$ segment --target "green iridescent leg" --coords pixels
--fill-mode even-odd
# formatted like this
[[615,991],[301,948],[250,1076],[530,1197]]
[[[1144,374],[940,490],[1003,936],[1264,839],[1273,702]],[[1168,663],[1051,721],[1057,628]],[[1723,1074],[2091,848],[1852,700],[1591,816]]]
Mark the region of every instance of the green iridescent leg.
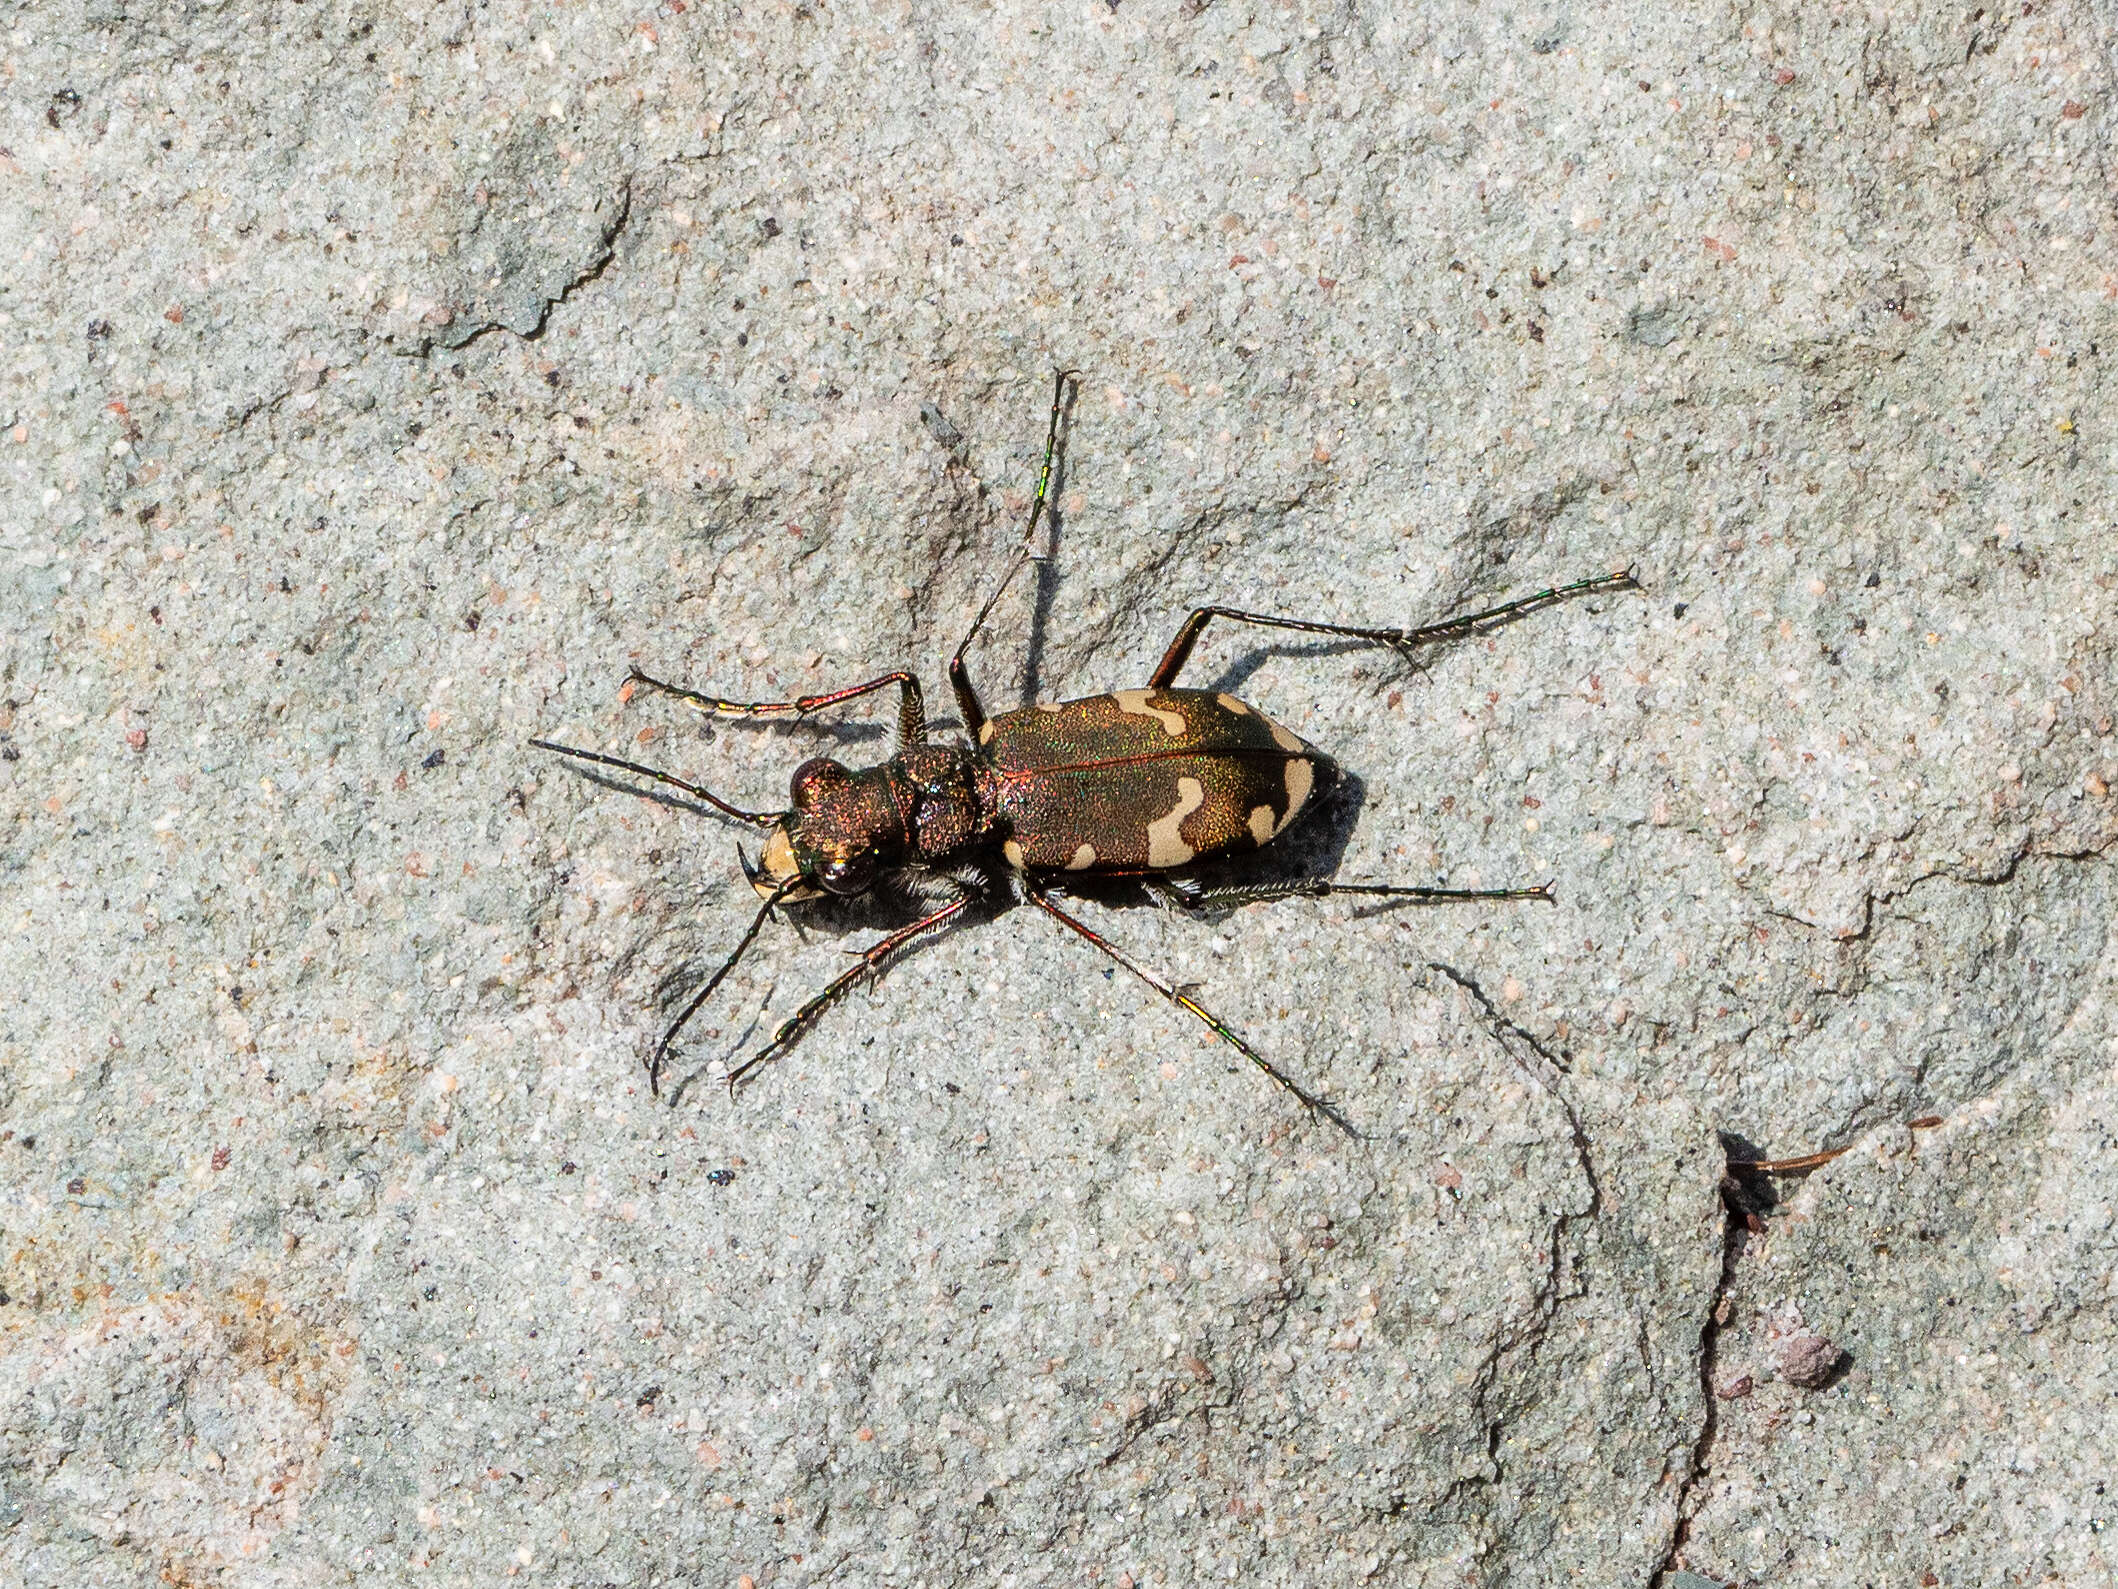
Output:
[[1080,371],[1065,368],[1055,373],[1046,444],[1036,492],[1026,520],[1022,544],[996,588],[980,610],[949,662],[948,676],[964,721],[965,732],[975,739],[987,717],[969,677],[966,659],[969,648],[1019,570],[1035,559],[1034,544],[1038,523],[1044,514],[1058,447],[1060,427],[1065,406],[1067,382],[1077,379]]
[[1024,878],[1017,882],[1026,898],[1068,929],[1073,931],[1178,1007],[1197,1017],[1219,1038],[1234,1048],[1278,1085],[1297,1099],[1311,1114],[1322,1117],[1358,1141],[1360,1135],[1328,1101],[1308,1091],[1267,1059],[1220,1019],[1168,981],[1139,964],[1084,923],[1066,912]]
[[845,997],[863,979],[879,971],[884,962],[915,938],[946,924],[970,904],[974,896],[967,891],[925,917],[882,938],[860,954],[860,963],[834,980],[819,994],[807,1002],[779,1027],[766,1047],[729,1073],[727,1082],[731,1095],[751,1073],[790,1050],[827,1010]]

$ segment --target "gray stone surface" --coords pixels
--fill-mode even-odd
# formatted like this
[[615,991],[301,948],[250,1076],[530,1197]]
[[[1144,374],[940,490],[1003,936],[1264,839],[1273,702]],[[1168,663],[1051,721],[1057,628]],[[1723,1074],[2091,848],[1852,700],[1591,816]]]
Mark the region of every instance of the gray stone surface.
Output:
[[[0,1291],[0,1582],[925,1583],[2095,1583],[2108,1577],[2112,1232],[2114,635],[2112,27],[2093,7],[1112,6],[95,4],[14,7],[0,54]],[[651,1101],[639,1065],[666,1012],[725,951],[751,910],[726,830],[526,752],[531,732],[632,751],[761,802],[815,749],[882,755],[881,712],[791,729],[707,724],[619,689],[629,660],[736,695],[789,693],[914,664],[930,682],[1015,538],[1056,364],[1079,365],[1055,560],[1003,607],[974,662],[993,702],[1135,685],[1194,602],[1400,624],[1630,562],[1647,584],[1404,661],[1216,630],[1194,666],[1336,753],[1359,781],[1289,852],[1347,877],[1557,882],[1555,908],[1254,906],[1213,925],[1083,907],[1343,1106],[1368,1137],[1349,1145],[1047,922],[1016,910],[910,958],[733,1103],[710,1080],[895,915],[841,906],[772,927],[695,1031],[676,1103]],[[1854,1150],[1730,1219],[1721,1132],[1744,1158]],[[1797,1333],[1847,1354],[1814,1389],[1778,1371]]]

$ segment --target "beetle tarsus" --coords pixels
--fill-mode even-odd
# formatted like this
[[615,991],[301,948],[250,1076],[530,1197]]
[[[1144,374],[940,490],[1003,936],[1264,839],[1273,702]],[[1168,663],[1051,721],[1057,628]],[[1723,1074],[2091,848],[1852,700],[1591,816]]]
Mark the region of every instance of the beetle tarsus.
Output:
[[1307,1093],[1289,1081],[1288,1088],[1311,1116],[1330,1122],[1354,1142],[1365,1142],[1367,1137],[1350,1123],[1328,1099]]

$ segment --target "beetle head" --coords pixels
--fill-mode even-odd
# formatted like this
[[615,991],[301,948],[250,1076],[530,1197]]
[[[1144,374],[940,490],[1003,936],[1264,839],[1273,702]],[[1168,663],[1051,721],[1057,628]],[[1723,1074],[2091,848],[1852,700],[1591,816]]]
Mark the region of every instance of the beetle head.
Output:
[[796,769],[791,780],[792,807],[771,828],[758,866],[745,868],[756,891],[764,898],[786,888],[780,898],[789,902],[812,900],[827,894],[844,896],[866,892],[885,863],[883,848],[897,823],[885,806],[880,785],[827,758],[811,758]]

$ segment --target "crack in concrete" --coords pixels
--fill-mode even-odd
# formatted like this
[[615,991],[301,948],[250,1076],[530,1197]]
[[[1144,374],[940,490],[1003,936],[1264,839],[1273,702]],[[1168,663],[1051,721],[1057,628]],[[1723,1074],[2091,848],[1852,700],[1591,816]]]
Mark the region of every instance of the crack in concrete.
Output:
[[[1670,1541],[1646,1589],[1665,1589],[1673,1574],[1685,1569],[1681,1556],[1706,1498],[1698,1493],[1710,1469],[1712,1450],[1719,1433],[1719,1400],[1715,1380],[1724,1309],[1746,1247],[1747,1223],[1727,1180],[1723,1180],[1724,1224],[1721,1272],[1701,1326],[1697,1358],[1702,1410],[1700,1427],[1677,1492]],[[1981,876],[1939,867],[1914,877],[1899,890],[1865,893],[1860,930],[1839,935],[1840,942],[1860,945],[1855,953],[1865,960],[1890,913],[1876,909],[1907,897],[1936,878],[1971,887],[2002,887],[2013,882],[2026,862],[2037,860],[2089,863],[2108,858],[2109,844],[2068,851],[2045,848],[2026,838],[1994,873]],[[1880,1122],[1862,1122],[1857,1114],[1837,1131],[1824,1134],[1827,1145],[1846,1139],[1835,1151],[1845,1153]],[[1819,926],[1783,912],[1771,913],[1814,930]]]
[[[1571,1143],[1590,1192],[1590,1206],[1583,1217],[1599,1218],[1605,1204],[1580,1110],[1559,1079],[1570,1071],[1563,1054],[1555,1055],[1530,1032],[1508,1019],[1497,1007],[1474,978],[1440,962],[1429,962],[1429,968],[1442,974],[1470,996],[1512,1060],[1560,1106],[1569,1123]],[[1516,1044],[1528,1050],[1538,1063],[1533,1065],[1516,1052]]]
[[240,431],[246,428],[248,423],[261,412],[270,413],[295,395],[290,387],[270,395],[253,398],[238,410],[231,410],[225,429]]
[[1689,1538],[1693,1512],[1686,1507],[1709,1468],[1711,1451],[1719,1430],[1717,1390],[1714,1383],[1724,1305],[1734,1282],[1737,1264],[1745,1249],[1746,1223],[1724,1190],[1724,1226],[1721,1270],[1701,1326],[1697,1361],[1702,1400],[1701,1424],[1676,1496],[1670,1539],[1659,1564],[1648,1580],[1647,1589],[1663,1589],[1672,1573],[1682,1570],[1681,1553]]
[[1211,1428],[1212,1414],[1234,1412],[1240,1403],[1240,1392],[1232,1385],[1219,1397],[1197,1400],[1185,1406],[1188,1387],[1173,1378],[1161,1385],[1142,1409],[1127,1418],[1118,1441],[1100,1460],[1100,1467],[1108,1468],[1118,1462],[1144,1437],[1163,1424],[1194,1416],[1204,1418]]
[[586,264],[561,286],[556,296],[545,296],[533,326],[519,333],[501,321],[488,320],[459,332],[450,327],[427,340],[418,351],[422,357],[435,346],[454,352],[492,333],[506,331],[524,341],[536,341],[546,332],[553,310],[570,300],[576,291],[600,279],[615,257],[617,241],[630,221],[633,195],[632,179],[627,175],[619,184],[616,214],[599,232]]
[[[1983,874],[1938,866],[1918,874],[1896,889],[1863,891],[1862,922],[1857,930],[1840,929],[1833,936],[1844,957],[1837,969],[1838,985],[1817,988],[1815,996],[1850,1001],[1871,992],[1871,959],[1890,926],[1916,923],[1916,919],[1888,909],[1936,880],[1968,888],[1997,889],[2014,884],[2027,863],[2042,861],[2086,865],[2108,860],[2118,838],[2076,849],[2053,849],[2025,836],[1994,872]],[[1826,1147],[1848,1146],[1860,1136],[1907,1114],[1925,1112],[1931,1107],[1960,1108],[1964,1105],[1941,1097],[1920,1101],[1932,1056],[1922,1055],[1910,1078],[1890,1095],[1861,1107],[1810,1137]],[[1811,931],[1824,931],[1823,926],[1796,914],[1768,908],[1766,914]]]
[[[1751,1226],[1741,1201],[1743,1183],[1737,1180],[1733,1159],[1722,1183],[1724,1223],[1721,1271],[1701,1326],[1697,1362],[1702,1401],[1701,1425],[1676,1497],[1676,1514],[1668,1546],[1646,1589],[1664,1589],[1672,1574],[1686,1569],[1680,1558],[1694,1521],[1705,1505],[1705,1496],[1691,1504],[1711,1466],[1711,1452],[1719,1433],[1719,1397],[1715,1383],[1719,1337],[1724,1324],[1723,1310],[1734,1285]],[[1925,873],[1894,894],[1881,896],[1885,901],[1904,897],[1921,884],[1938,877],[1971,886],[1996,887],[2012,881],[2025,860],[2047,859],[2081,863],[2107,858],[2107,846],[2074,852],[2045,851],[2025,842],[1998,873],[1988,877],[1966,876],[1943,869]],[[1764,1173],[1805,1174],[1851,1152],[1871,1132],[1890,1123],[1881,1121],[1860,1122],[1858,1115],[1839,1132],[1823,1138],[1829,1144],[1836,1135],[1846,1139],[1815,1156],[1816,1164],[1788,1165]],[[1953,1113],[1968,1111],[2000,1090],[1991,1086],[1958,1103]],[[1914,1130],[1942,1125],[1939,1116],[1906,1123]],[[1732,1143],[1723,1135],[1724,1157]]]
[[1991,875],[1939,866],[1917,874],[1897,889],[1862,890],[1862,920],[1858,928],[1831,929],[1796,912],[1765,906],[1764,914],[1812,931],[1832,931],[1836,941],[1849,944],[1867,942],[1878,925],[1877,908],[1908,898],[1923,885],[1938,879],[1971,887],[2001,887],[2013,882],[2026,862],[2045,860],[2083,864],[2107,859],[2118,838],[2072,850],[2042,847],[2026,837]]
[[1568,1069],[1563,1056],[1553,1054],[1530,1032],[1505,1017],[1473,977],[1438,961],[1428,966],[1455,984],[1475,1005],[1509,1059],[1560,1107],[1568,1122],[1571,1145],[1590,1196],[1586,1208],[1559,1212],[1550,1228],[1548,1265],[1531,1305],[1512,1328],[1504,1329],[1493,1341],[1473,1377],[1472,1402],[1486,1425],[1487,1474],[1453,1479],[1440,1500],[1444,1506],[1469,1489],[1497,1484],[1506,1476],[1498,1456],[1508,1418],[1507,1410],[1489,1411],[1488,1404],[1505,1358],[1522,1351],[1533,1364],[1561,1305],[1586,1293],[1584,1284],[1564,1293],[1568,1231],[1576,1221],[1596,1222],[1603,1214],[1605,1201],[1580,1111],[1560,1080]]

